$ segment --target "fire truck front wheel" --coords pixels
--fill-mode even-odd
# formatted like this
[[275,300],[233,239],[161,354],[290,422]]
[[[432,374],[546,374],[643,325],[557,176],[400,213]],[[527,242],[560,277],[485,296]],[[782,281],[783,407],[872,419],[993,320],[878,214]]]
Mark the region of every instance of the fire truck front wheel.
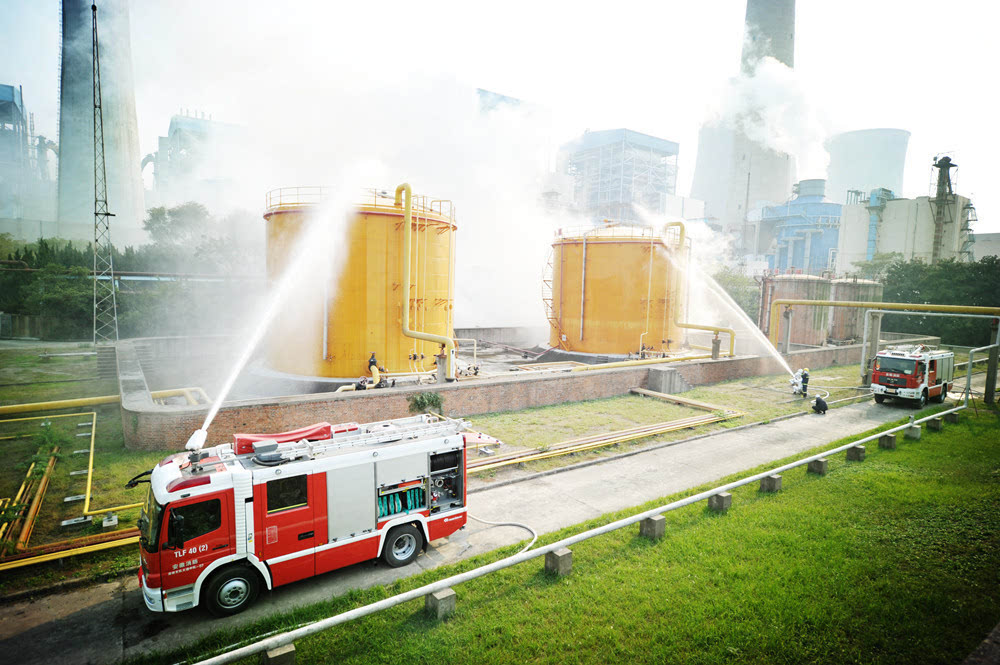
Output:
[[919,409],[924,408],[927,404],[928,400],[927,396],[927,392],[928,391],[924,390],[918,399],[914,401],[914,406]]
[[885,396],[881,394],[874,394],[874,399],[876,403],[881,404],[885,401]]
[[245,566],[232,566],[219,571],[210,579],[203,592],[203,601],[209,612],[218,617],[223,617],[236,614],[248,608],[255,600],[259,591],[259,580],[257,572]]
[[419,529],[411,524],[394,527],[387,536],[383,549],[382,557],[386,564],[392,567],[402,567],[412,562],[423,548],[423,535]]

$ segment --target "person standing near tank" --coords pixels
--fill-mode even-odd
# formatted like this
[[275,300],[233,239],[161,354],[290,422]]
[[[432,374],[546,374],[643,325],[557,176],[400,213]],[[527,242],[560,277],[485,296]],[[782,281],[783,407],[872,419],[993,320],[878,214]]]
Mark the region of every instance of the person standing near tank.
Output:
[[808,392],[809,372],[808,368],[804,368],[801,372],[801,394],[803,398],[807,397]]

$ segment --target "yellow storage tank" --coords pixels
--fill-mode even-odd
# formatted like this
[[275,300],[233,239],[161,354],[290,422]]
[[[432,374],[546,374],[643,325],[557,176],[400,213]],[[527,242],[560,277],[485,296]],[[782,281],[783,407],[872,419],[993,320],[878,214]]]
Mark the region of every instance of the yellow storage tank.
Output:
[[[300,376],[352,380],[368,375],[368,359],[374,353],[380,366],[392,373],[434,371],[439,345],[402,335],[402,307],[410,307],[410,329],[453,337],[455,226],[451,202],[413,196],[409,298],[405,293],[403,269],[403,206],[395,206],[392,194],[369,189],[362,198],[345,234],[346,249],[340,274],[331,275],[329,281],[321,279],[301,290],[277,315],[269,331],[265,351],[265,366],[272,371]],[[327,197],[324,189],[303,187],[274,190],[266,196],[267,277],[272,287],[284,271],[308,221]]]
[[674,322],[680,319],[675,297],[683,292],[680,281],[682,273],[669,258],[676,252],[677,241],[652,228],[610,225],[586,230],[558,232],[552,246],[552,258],[544,280],[543,297],[550,326],[550,346],[568,351],[598,354],[658,353],[679,350],[683,333]]

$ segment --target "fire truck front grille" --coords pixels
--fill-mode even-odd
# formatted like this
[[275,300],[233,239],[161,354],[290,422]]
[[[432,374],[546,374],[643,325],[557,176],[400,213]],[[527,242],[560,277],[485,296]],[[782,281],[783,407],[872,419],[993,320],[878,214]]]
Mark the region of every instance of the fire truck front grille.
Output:
[[883,377],[881,381],[882,385],[897,386],[906,386],[906,379],[901,377],[898,378],[894,377]]

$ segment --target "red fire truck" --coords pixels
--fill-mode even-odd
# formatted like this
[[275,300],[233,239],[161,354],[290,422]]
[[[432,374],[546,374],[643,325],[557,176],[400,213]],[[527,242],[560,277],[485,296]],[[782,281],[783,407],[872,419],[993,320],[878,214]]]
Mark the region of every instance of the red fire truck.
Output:
[[952,385],[954,372],[954,352],[934,348],[923,345],[889,347],[877,354],[873,368],[871,387],[876,403],[883,403],[887,397],[911,400],[917,406],[922,408],[930,400],[943,402]]
[[232,443],[167,457],[153,469],[129,481],[132,488],[147,474],[150,487],[139,519],[141,558],[139,577],[145,604],[152,611],[180,611],[203,604],[216,616],[235,614],[252,604],[262,586],[268,589],[380,556],[388,566],[397,567],[413,562],[427,542],[450,535],[466,524],[466,422],[422,415],[367,424],[317,425],[291,432],[259,435],[236,434]]

